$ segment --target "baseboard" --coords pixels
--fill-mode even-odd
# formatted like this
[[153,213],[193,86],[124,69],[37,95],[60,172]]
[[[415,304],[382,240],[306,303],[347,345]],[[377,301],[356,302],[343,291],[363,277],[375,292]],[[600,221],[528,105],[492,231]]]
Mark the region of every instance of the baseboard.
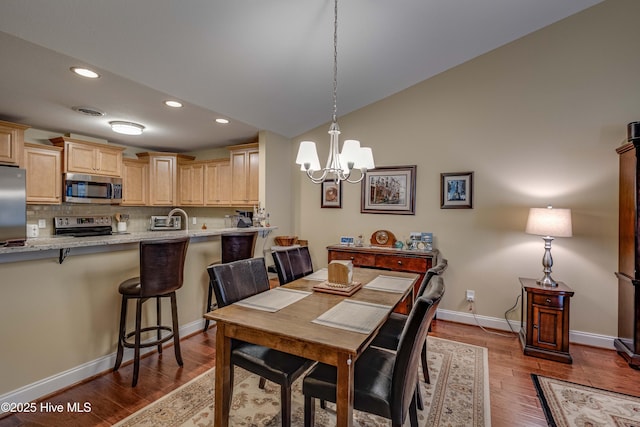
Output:
[[[509,323],[504,319],[478,315],[468,312],[461,312],[437,309],[437,319],[439,319],[473,325],[479,325],[485,328],[508,331],[511,332],[510,325],[515,332],[519,332],[520,328],[520,321],[509,320]],[[608,349],[615,349],[613,342],[615,337],[572,330],[569,333],[569,342],[573,343]]]
[[[0,415],[6,412],[5,408],[6,404],[31,402],[80,382],[93,376],[104,373],[112,369],[115,363],[116,353],[111,354],[94,360],[17,389],[0,396]],[[201,330],[204,326],[204,320],[198,320],[189,324],[183,325],[180,329],[180,336],[184,337]],[[133,351],[125,351],[123,361],[126,362],[133,359]],[[141,354],[145,354],[155,351],[155,348],[142,349]]]

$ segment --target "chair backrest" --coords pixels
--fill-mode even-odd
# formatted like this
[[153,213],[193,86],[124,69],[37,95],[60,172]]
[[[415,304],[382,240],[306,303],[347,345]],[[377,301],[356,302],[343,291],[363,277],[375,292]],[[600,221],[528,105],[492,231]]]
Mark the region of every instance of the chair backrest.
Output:
[[438,252],[436,259],[436,264],[432,268],[428,269],[416,295],[416,298],[423,295],[426,290],[429,286],[432,277],[436,275],[442,275],[446,270],[448,266],[448,260],[443,258],[441,252]]
[[255,246],[257,238],[257,231],[252,232],[243,232],[223,234],[221,236],[221,263],[227,263],[244,259],[252,258],[254,255]]
[[183,238],[139,241],[141,297],[148,297],[166,294],[174,291],[180,288],[183,284],[184,266],[189,239],[187,236]]
[[218,264],[210,265],[207,269],[216,298],[219,307],[223,307],[245,298],[267,290],[270,288],[268,276],[264,258],[252,258],[223,264]]
[[444,283],[441,276],[434,276],[431,281],[430,290],[416,300],[413,306],[401,335],[397,351],[392,381],[392,392],[391,417],[392,421],[401,425],[405,420],[415,390],[421,351],[426,338],[430,324],[435,315],[437,307],[444,293]]
[[313,266],[308,247],[304,246],[281,250],[273,251],[272,254],[279,280],[281,286],[297,279],[313,273]]

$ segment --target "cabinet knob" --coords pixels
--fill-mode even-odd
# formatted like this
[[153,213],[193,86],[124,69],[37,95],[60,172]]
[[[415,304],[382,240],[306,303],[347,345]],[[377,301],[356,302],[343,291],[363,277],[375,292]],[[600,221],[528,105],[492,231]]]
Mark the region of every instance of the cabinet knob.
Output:
[[402,265],[402,261],[398,261],[398,265]]
[[352,260],[352,261],[356,258],[352,256],[351,258],[350,256],[350,260]]
[[534,324],[533,327],[534,329],[538,329],[538,325]]
[[545,300],[547,304],[550,304],[551,303],[551,299],[548,298]]

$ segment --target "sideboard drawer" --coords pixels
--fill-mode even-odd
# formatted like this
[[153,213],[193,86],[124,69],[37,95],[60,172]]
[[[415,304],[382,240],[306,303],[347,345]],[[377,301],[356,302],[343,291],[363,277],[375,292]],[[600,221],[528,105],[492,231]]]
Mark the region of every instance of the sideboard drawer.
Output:
[[563,308],[563,296],[556,296],[540,294],[532,294],[532,303],[536,305],[557,308]]
[[379,268],[392,269],[390,270],[423,273],[429,268],[427,265],[427,259],[423,258],[418,258],[390,255],[377,255],[375,266]]
[[375,267],[376,265],[375,255],[371,254],[353,253],[348,252],[330,251],[329,253],[330,257],[330,261],[335,260],[348,260],[352,261],[354,266],[359,267]]

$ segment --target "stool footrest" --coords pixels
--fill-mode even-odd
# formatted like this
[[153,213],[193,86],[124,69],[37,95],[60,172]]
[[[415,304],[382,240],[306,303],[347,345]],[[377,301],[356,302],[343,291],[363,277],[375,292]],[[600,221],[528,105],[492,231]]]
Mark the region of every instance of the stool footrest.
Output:
[[[140,348],[144,348],[149,347],[156,346],[170,340],[174,337],[174,333],[172,328],[167,326],[151,326],[140,329],[140,333],[155,331],[161,330],[170,332],[171,333],[160,339],[156,339],[152,341],[145,341],[140,343]],[[135,342],[127,341],[130,338],[134,337],[136,333],[134,331],[129,333],[128,333],[122,341],[123,345],[128,348],[135,348]]]

